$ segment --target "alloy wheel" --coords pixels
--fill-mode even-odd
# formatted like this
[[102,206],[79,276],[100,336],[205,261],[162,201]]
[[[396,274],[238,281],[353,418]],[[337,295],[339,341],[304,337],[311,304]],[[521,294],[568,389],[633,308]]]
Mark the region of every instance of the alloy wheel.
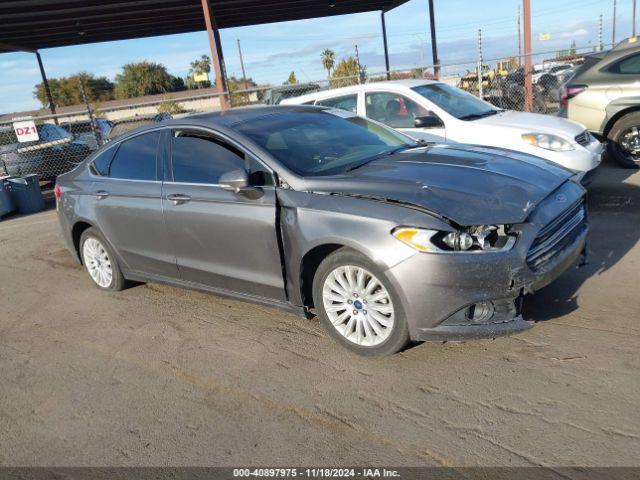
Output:
[[333,327],[346,339],[360,346],[376,346],[384,342],[392,332],[394,324],[394,309],[390,294],[379,279],[367,270],[357,266],[348,265],[336,268],[327,275],[323,287],[323,303],[324,309]]
[[638,162],[640,161],[640,131],[638,126],[634,126],[621,133],[619,140],[619,144],[624,153],[630,157],[633,161]]
[[111,285],[113,277],[113,269],[107,251],[100,241],[91,237],[86,239],[83,245],[83,258],[88,272],[96,284],[103,288],[107,288]]

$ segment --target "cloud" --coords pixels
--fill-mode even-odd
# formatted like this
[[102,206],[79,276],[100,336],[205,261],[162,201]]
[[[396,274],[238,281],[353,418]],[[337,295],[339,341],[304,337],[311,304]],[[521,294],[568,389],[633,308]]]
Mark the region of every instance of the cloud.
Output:
[[571,38],[576,37],[585,36],[589,35],[589,31],[584,28],[580,28],[572,32],[564,32],[560,34],[561,37],[566,38]]

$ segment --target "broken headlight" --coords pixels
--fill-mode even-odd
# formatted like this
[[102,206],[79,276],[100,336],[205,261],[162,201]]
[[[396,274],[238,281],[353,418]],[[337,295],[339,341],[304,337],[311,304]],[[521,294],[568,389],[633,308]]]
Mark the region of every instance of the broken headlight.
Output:
[[397,239],[421,252],[442,253],[451,253],[455,252],[466,253],[472,253],[506,251],[512,248],[516,240],[515,234],[509,232],[508,226],[502,225],[482,225],[467,228],[459,231],[448,232],[418,228],[402,227],[396,229],[391,233]]

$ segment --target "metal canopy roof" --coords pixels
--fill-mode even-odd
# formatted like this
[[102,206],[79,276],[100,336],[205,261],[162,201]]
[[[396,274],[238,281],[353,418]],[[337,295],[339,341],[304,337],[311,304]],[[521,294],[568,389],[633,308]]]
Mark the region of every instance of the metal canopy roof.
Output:
[[[20,50],[35,50],[54,47],[182,33],[205,30],[201,0],[7,0],[0,2],[0,52]],[[380,10],[386,11],[404,3],[409,0],[211,0],[211,6],[218,28],[226,28]]]

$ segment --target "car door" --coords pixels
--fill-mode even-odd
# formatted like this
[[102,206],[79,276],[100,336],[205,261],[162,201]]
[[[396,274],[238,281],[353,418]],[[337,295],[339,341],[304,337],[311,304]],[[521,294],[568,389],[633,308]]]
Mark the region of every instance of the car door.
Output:
[[161,130],[156,130],[135,136],[105,150],[93,160],[90,166],[93,181],[91,187],[94,222],[116,251],[125,264],[125,268],[136,272],[177,278],[178,274],[173,253],[169,247],[168,238],[163,218],[161,192],[162,183],[159,179],[158,149]]
[[[163,205],[167,227],[181,277],[186,281],[219,289],[279,300],[286,299],[277,231],[275,187],[272,172],[247,152],[211,131],[191,128],[173,129],[171,137],[170,175],[166,177],[163,186]],[[225,189],[219,183],[221,175],[241,168],[248,172],[252,188],[238,192]]]
[[[418,140],[423,140],[433,142],[446,142],[445,125],[435,113],[402,94],[388,91],[369,91],[364,93],[365,117],[378,121],[398,130]],[[431,126],[427,128],[417,128],[415,122],[418,117],[430,117],[437,126]]]

